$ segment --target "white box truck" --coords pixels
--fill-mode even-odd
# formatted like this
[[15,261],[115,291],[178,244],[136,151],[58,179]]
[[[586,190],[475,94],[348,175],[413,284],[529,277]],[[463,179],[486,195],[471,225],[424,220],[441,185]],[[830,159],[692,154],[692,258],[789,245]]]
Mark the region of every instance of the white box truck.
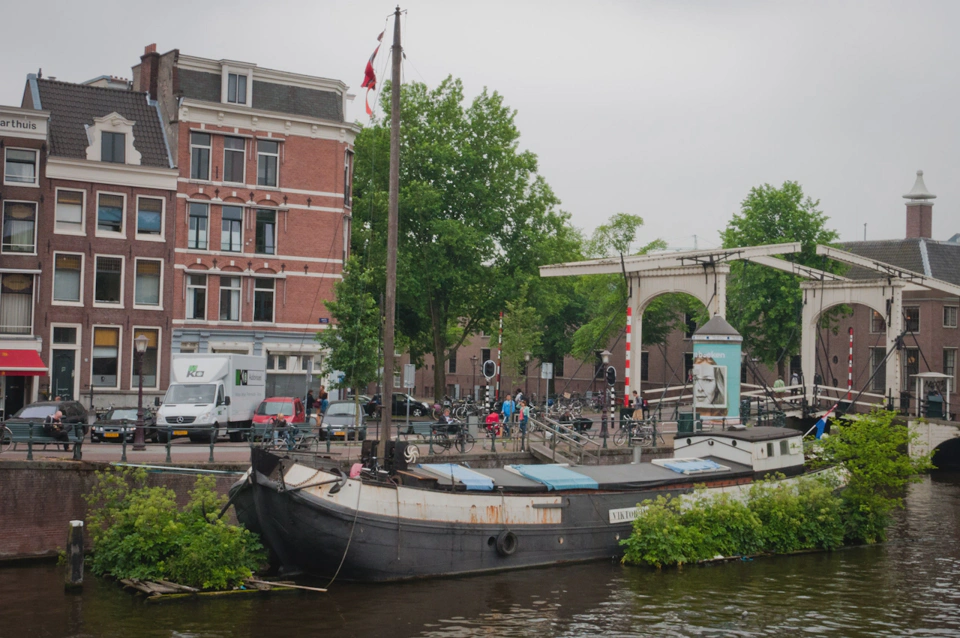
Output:
[[172,427],[172,436],[189,436],[192,441],[208,440],[215,426],[217,436],[227,433],[232,441],[241,441],[251,425],[252,418],[257,407],[265,397],[265,357],[233,354],[173,354],[171,358],[171,382],[157,413],[157,423],[161,438],[165,440]]

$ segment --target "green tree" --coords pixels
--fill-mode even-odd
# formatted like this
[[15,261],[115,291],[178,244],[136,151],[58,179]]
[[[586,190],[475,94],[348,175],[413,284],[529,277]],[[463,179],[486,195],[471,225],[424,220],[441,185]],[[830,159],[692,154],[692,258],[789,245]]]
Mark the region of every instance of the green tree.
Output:
[[[514,113],[498,93],[485,90],[466,105],[461,82],[449,77],[433,90],[417,82],[402,87],[397,308],[397,329],[415,362],[426,353],[434,354],[434,386],[437,399],[444,392],[446,362],[472,333],[491,332],[506,301],[515,298],[519,286],[536,275],[537,268],[550,254],[572,250],[567,216],[557,209],[559,202],[538,171],[537,158],[531,151],[521,151]],[[356,141],[356,195],[354,207],[358,228],[354,238],[357,252],[364,251],[382,283],[385,255],[389,123],[379,121],[361,132]],[[386,106],[389,91],[383,91]]]
[[373,293],[373,273],[368,269],[362,268],[358,259],[352,255],[346,265],[342,280],[335,285],[335,300],[324,302],[336,323],[326,330],[319,331],[314,339],[330,352],[323,360],[322,371],[325,376],[335,372],[343,375],[333,383],[336,388],[352,388],[359,402],[359,390],[376,380],[381,362],[379,355],[379,334],[381,314]]
[[[802,297],[797,276],[743,261],[732,263],[727,289],[727,319],[743,336],[745,349],[769,366],[776,366],[781,379],[785,378],[786,362],[800,350]],[[816,254],[816,245],[833,243],[838,237],[836,231],[826,228],[827,218],[818,208],[820,202],[805,196],[799,183],[787,181],[779,189],[768,184],[753,188],[741,204],[741,211],[735,214],[721,235],[724,248],[755,246],[778,243],[801,242],[801,252],[785,257],[793,262],[838,273],[840,265],[825,260]]]
[[542,327],[542,321],[536,309],[528,305],[526,300],[527,292],[525,285],[516,300],[506,302],[503,324],[502,364],[504,371],[512,376],[519,376],[526,379],[526,357],[528,353],[532,354],[539,349],[543,333]]

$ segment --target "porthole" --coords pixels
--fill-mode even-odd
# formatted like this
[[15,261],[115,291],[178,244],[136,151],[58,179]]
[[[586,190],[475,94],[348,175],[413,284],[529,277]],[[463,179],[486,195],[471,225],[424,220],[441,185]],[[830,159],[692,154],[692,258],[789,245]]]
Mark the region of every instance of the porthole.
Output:
[[731,444],[733,447],[737,447],[737,441],[735,440],[733,440]]
[[558,542],[561,546],[564,542],[564,539],[561,535],[558,539]]
[[712,439],[707,441],[709,446],[713,446],[714,445],[714,441]]
[[487,542],[487,543],[489,547],[492,547],[496,545],[496,537],[490,536]]
[[689,438],[686,439],[686,444],[689,445],[692,443],[692,440]]

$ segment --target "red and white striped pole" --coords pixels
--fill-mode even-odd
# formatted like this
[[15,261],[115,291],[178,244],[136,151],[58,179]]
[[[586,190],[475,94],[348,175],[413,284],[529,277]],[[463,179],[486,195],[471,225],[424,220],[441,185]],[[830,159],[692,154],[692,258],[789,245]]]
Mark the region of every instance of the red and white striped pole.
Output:
[[630,395],[631,350],[632,310],[628,301],[627,312],[625,342],[625,357],[624,380],[624,407],[630,407]]
[[499,331],[497,355],[497,371],[496,394],[496,400],[500,401],[501,371],[501,366],[503,327],[503,312],[501,309],[499,316]]
[[854,332],[853,327],[849,327],[849,340],[848,363],[848,385],[847,401],[852,400],[852,389],[853,367],[853,336]]

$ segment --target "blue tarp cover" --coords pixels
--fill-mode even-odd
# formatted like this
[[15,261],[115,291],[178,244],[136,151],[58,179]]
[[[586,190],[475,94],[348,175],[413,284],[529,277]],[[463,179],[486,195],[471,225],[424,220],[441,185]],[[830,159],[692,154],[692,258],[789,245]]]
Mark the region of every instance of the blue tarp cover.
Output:
[[700,459],[684,459],[682,460],[674,460],[661,464],[665,467],[679,473],[696,473],[716,471],[727,469],[712,460]]
[[447,463],[449,464],[420,464],[421,468],[452,478],[461,483],[465,486],[467,490],[478,491],[492,491],[494,487],[494,483],[492,479],[463,466]]
[[594,479],[572,470],[565,466],[550,464],[543,465],[514,465],[508,466],[527,478],[542,483],[550,490],[587,489],[598,489],[599,485]]

